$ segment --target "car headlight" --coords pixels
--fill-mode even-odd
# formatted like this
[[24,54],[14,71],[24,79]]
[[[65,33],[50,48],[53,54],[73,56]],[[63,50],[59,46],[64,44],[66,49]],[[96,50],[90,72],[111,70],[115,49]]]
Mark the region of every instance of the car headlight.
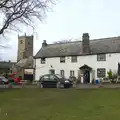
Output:
[[65,80],[65,83],[69,83],[69,81],[67,80]]

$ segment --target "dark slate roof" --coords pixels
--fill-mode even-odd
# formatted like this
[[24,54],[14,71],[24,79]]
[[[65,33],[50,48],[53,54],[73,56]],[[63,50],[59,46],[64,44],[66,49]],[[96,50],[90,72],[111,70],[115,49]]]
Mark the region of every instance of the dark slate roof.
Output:
[[[35,56],[35,58],[49,57],[53,57],[68,56],[72,56],[76,55],[78,56],[85,55],[82,51],[82,41],[73,41],[75,42],[62,43],[52,44],[48,44],[48,46],[46,47],[41,48]],[[90,40],[90,51],[89,55],[95,54],[106,53],[120,53],[120,37],[113,37],[109,38],[105,38],[101,39]]]
[[82,69],[91,69],[89,70],[93,69],[89,66],[85,64],[79,68]]
[[0,69],[12,68],[12,66],[16,63],[12,62],[7,62],[1,61],[0,64]]

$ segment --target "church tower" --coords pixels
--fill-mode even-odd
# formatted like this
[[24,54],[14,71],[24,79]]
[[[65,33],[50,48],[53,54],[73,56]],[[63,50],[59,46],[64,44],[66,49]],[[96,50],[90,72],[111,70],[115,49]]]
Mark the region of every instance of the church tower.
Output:
[[33,36],[26,36],[26,33],[25,36],[18,36],[18,52],[17,61],[18,63],[21,59],[28,58],[29,56],[33,56]]

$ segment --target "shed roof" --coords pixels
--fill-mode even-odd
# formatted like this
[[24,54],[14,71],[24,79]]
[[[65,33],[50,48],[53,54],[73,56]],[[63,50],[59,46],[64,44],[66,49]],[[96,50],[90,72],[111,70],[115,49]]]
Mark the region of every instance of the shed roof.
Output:
[[0,69],[3,69],[12,68],[12,66],[16,63],[12,62],[8,62],[2,61],[0,63]]

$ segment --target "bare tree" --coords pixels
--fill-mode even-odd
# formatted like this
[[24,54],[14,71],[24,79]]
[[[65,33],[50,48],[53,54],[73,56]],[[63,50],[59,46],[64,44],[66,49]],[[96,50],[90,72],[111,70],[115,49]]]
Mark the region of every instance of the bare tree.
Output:
[[0,14],[2,14],[1,18],[0,19],[1,20],[0,25],[0,35],[4,33],[7,29],[11,28],[11,26],[15,26],[15,23],[24,23],[28,25],[32,25],[33,21],[34,23],[35,18],[39,19],[41,21],[43,18],[45,14],[48,10],[52,4],[54,4],[55,1],[53,0],[0,0]]

